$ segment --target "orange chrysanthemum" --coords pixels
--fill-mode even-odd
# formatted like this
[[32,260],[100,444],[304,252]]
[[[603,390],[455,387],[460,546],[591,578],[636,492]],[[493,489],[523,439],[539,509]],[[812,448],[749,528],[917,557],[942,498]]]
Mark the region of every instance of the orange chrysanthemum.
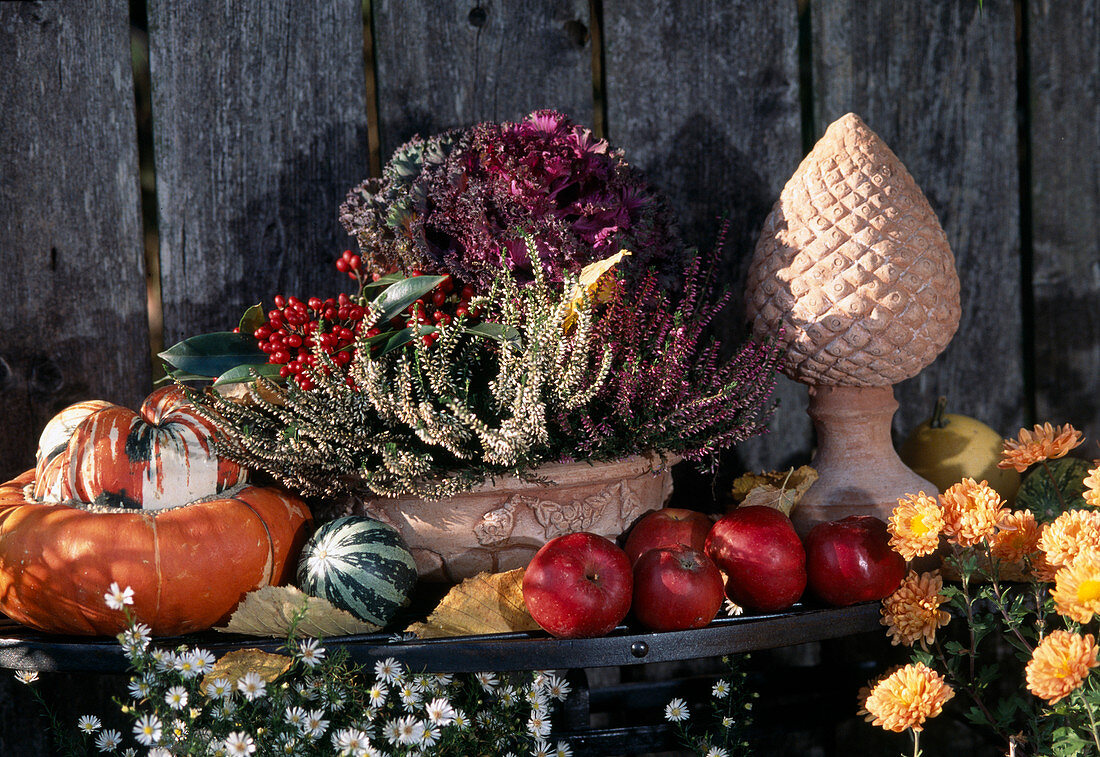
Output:
[[1096,507],[1100,507],[1100,460],[1094,461],[1096,467],[1088,471],[1088,476],[1084,479],[1084,483],[1087,488],[1083,495],[1086,502],[1089,506]]
[[1037,551],[1040,532],[1036,519],[1029,509],[1021,511],[1012,511],[1003,517],[991,541],[992,554],[999,560],[1014,563],[1022,560]]
[[1088,675],[1091,668],[1098,664],[1097,656],[1100,651],[1091,634],[1080,635],[1057,629],[1045,637],[1035,650],[1025,669],[1028,691],[1052,705],[1074,691]]
[[1043,526],[1039,540],[1039,547],[1045,555],[1047,563],[1055,569],[1072,563],[1080,553],[1087,549],[1100,549],[1100,511],[1092,510],[1070,510],[1061,514],[1052,522]]
[[1055,587],[1051,592],[1054,599],[1057,613],[1081,623],[1089,623],[1095,614],[1100,612],[1100,552],[1090,549],[1077,557],[1073,563],[1059,569],[1055,577]]
[[953,690],[937,672],[920,663],[913,663],[903,667],[887,677],[874,686],[864,704],[865,711],[873,717],[872,724],[891,731],[900,732],[910,728],[916,731],[922,730],[925,721],[940,714],[944,704],[954,696]]
[[900,499],[889,520],[888,529],[891,535],[890,546],[907,561],[930,554],[938,547],[940,534],[944,524],[942,511],[935,498],[927,495],[922,491],[917,495],[909,495]]
[[997,465],[1001,468],[1015,468],[1020,474],[1033,464],[1046,460],[1054,460],[1062,457],[1082,443],[1082,433],[1068,423],[1056,430],[1049,422],[1042,425],[1034,425],[1034,431],[1021,429],[1017,439],[1005,439],[1003,443],[1002,459]]
[[946,625],[950,619],[949,613],[938,608],[947,600],[941,595],[942,579],[940,572],[936,571],[918,574],[911,570],[899,588],[882,602],[880,623],[887,627],[892,645],[904,644],[910,646],[919,641],[924,649],[934,641],[937,628]]
[[944,532],[950,541],[964,547],[974,545],[994,535],[997,525],[1006,516],[1006,508],[998,493],[984,481],[977,483],[972,479],[967,478],[949,488],[941,495],[940,500],[943,510]]

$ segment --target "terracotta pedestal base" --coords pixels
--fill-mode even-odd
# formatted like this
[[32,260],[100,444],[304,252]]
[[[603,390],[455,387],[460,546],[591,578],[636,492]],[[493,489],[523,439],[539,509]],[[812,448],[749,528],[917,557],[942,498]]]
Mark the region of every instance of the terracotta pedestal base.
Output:
[[813,462],[819,476],[792,512],[792,519],[799,534],[804,537],[815,524],[854,515],[873,515],[887,522],[899,498],[920,491],[934,495],[939,489],[904,465],[894,450],[890,435],[892,419],[898,406],[891,387],[857,387],[820,385],[809,387],[810,398],[809,413],[816,429],[818,449]]

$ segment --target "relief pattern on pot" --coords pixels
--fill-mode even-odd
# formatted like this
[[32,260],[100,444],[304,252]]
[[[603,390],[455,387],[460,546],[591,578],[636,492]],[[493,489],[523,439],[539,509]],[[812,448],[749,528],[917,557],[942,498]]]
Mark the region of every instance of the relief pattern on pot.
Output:
[[648,509],[637,491],[645,486],[645,482],[639,478],[615,484],[612,488],[617,490],[617,496],[619,500],[619,517],[621,526],[625,528],[629,524],[633,523],[636,518]]
[[589,531],[602,515],[604,507],[611,499],[610,485],[598,493],[586,498],[565,503],[554,502],[547,500],[538,500],[528,505],[534,515],[536,520],[543,528],[547,540],[566,534],[581,531]]
[[520,495],[514,495],[507,500],[504,506],[486,512],[480,521],[473,529],[477,542],[484,546],[490,546],[504,541],[510,537],[515,527],[515,518],[516,500],[521,499]]

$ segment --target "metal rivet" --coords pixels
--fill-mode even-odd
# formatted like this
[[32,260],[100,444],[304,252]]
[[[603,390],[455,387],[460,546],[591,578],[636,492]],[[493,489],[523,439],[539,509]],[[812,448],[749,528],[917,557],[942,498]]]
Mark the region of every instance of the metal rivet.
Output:
[[487,21],[487,12],[484,8],[476,7],[471,9],[468,16],[468,20],[471,25],[475,27],[483,27]]
[[649,648],[647,643],[643,641],[637,641],[632,644],[630,650],[632,655],[637,658],[643,658],[648,654]]

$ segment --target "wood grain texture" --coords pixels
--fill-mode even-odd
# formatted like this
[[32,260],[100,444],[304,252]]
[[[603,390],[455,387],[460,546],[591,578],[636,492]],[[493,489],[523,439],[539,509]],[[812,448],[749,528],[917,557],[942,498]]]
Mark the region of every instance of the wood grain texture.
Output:
[[1096,439],[1100,439],[1100,197],[1100,3],[1075,3],[1035,0],[1027,4],[1030,75],[1031,216],[1032,220],[1036,422],[1073,423],[1087,437],[1085,456],[1097,457]]
[[[792,174],[801,155],[797,5],[794,0],[772,3],[680,0],[676,2],[604,0],[603,27],[608,137],[668,195],[678,216],[684,241],[707,251],[714,244],[722,215],[729,219],[729,235],[723,262],[726,280],[735,293],[720,334],[735,344],[745,337],[743,295],[744,278],[761,225],[787,178]],[[779,468],[809,455],[812,434],[805,388],[781,378],[777,392],[781,404],[768,435],[739,446],[736,453],[743,468]]]
[[119,1],[89,5],[78,3],[0,3],[0,232],[0,265],[5,273],[0,318],[4,325],[0,341],[0,481],[33,466],[38,435],[52,414],[74,401],[96,398],[136,405],[148,390],[150,378],[132,77],[129,55],[127,3]]
[[980,11],[977,3],[912,2],[902,3],[832,0],[811,4],[815,129],[819,136],[830,122],[852,110],[893,149],[924,191],[948,236],[961,282],[962,321],[952,342],[933,364],[895,389],[900,406],[893,427],[903,435],[930,414],[937,394],[949,395],[949,411],[975,416],[1003,433],[1013,433],[1025,417],[1020,268],[1019,193],[1017,154],[1015,26],[1011,1],[988,0]]
[[348,190],[368,174],[368,154],[360,1],[354,0],[287,5],[231,2],[181,3],[152,0],[148,8],[165,339],[167,345],[199,332],[231,328],[246,307],[281,292],[303,296],[335,294],[347,284],[331,265],[351,241],[338,223],[338,208]]
[[373,4],[376,66],[382,161],[386,161],[395,149],[417,133],[423,136],[488,120],[518,120],[534,109],[553,108],[587,126],[593,125],[591,46],[589,38],[589,5],[587,0],[474,0],[445,3],[428,0],[375,0]]

